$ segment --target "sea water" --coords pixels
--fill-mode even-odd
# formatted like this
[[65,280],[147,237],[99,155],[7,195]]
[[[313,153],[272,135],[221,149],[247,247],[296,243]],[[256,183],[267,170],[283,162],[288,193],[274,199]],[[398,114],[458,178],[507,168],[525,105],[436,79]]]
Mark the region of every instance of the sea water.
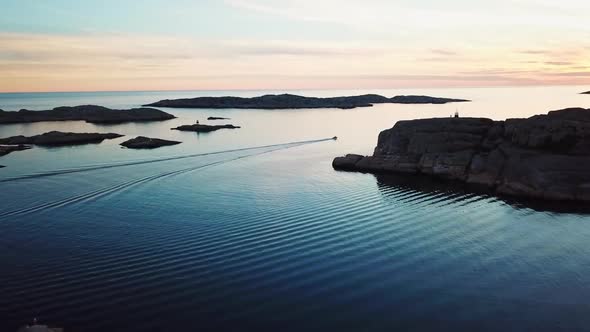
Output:
[[[39,134],[53,130],[77,132],[115,132],[126,137],[88,145],[52,148],[37,148],[0,157],[0,215],[0,324],[7,332],[34,319],[72,331],[267,330],[277,331],[508,330],[552,331],[590,327],[590,214],[574,209],[556,209],[544,203],[528,204],[443,186],[424,186],[367,174],[339,172],[331,169],[332,158],[349,153],[372,154],[379,132],[404,119],[447,117],[458,111],[461,116],[480,116],[498,119],[529,116],[567,107],[590,107],[590,95],[578,95],[585,87],[515,87],[497,88],[331,91],[288,91],[309,96],[332,96],[377,93],[385,95],[416,94],[469,99],[473,102],[438,105],[377,105],[372,108],[299,110],[258,110],[164,109],[178,118],[161,122],[100,125],[81,122],[49,122],[0,126],[0,137]],[[0,94],[0,108],[8,111],[92,104],[116,108],[136,107],[163,99],[223,95],[253,96],[284,91],[177,91],[163,92],[34,93]],[[182,141],[179,145],[152,150],[121,149],[119,143],[138,135]],[[175,131],[170,128],[195,122],[238,125],[243,128],[202,134]],[[208,116],[228,117],[232,120],[206,121]],[[338,141],[324,139],[338,136]]]

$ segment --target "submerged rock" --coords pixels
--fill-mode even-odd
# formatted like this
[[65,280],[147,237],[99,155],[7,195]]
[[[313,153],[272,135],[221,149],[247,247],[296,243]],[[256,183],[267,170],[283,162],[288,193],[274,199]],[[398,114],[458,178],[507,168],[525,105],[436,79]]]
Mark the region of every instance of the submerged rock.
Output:
[[334,97],[323,98],[315,97],[308,97],[289,94],[282,94],[278,95],[267,95],[249,98],[239,97],[202,97],[187,99],[164,100],[144,106],[168,107],[173,108],[208,108],[223,109],[227,108],[250,109],[298,109],[331,108],[350,109],[360,107],[370,107],[374,104],[395,103],[414,104],[435,103],[440,104],[450,102],[463,102],[468,100],[440,98],[421,96],[399,96],[392,98],[388,98],[380,95],[370,94],[356,96]]
[[171,129],[174,130],[185,131],[198,132],[210,132],[222,129],[237,129],[242,127],[231,125],[232,124],[224,125],[210,125],[198,124],[194,124],[192,125],[184,125],[174,128]]
[[176,141],[166,140],[154,138],[150,138],[142,136],[138,136],[138,137],[131,139],[120,144],[125,147],[133,149],[152,149],[161,147],[166,146],[176,145],[182,142]]
[[366,157],[351,155],[334,159],[333,164],[334,169],[379,173],[407,173],[437,177],[486,187],[500,194],[555,200],[590,201],[590,113],[590,109],[571,108],[523,119],[511,119],[504,121],[495,121],[483,118],[442,118],[400,121],[391,129],[381,132],[373,156]]
[[208,117],[208,120],[230,120],[230,118],[220,117]]
[[0,144],[19,145],[26,144],[30,144],[42,146],[54,146],[75,145],[93,143],[99,143],[106,139],[112,139],[122,137],[123,135],[112,133],[101,134],[99,133],[72,133],[66,132],[52,131],[44,134],[27,137],[25,136],[16,136],[0,139]]
[[23,123],[50,121],[85,121],[91,123],[119,123],[132,122],[161,121],[175,118],[175,116],[153,108],[137,108],[124,110],[114,109],[110,109],[105,107],[92,105],[82,105],[84,106],[66,107],[58,107],[51,110],[38,111],[22,110],[15,112],[0,111],[0,124]]

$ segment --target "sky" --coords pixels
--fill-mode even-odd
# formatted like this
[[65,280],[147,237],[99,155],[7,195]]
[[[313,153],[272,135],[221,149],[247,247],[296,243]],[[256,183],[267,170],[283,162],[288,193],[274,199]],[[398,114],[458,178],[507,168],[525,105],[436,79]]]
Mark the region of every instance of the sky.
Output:
[[398,88],[590,84],[590,0],[249,0],[0,0],[0,92],[75,91],[281,89],[374,89]]

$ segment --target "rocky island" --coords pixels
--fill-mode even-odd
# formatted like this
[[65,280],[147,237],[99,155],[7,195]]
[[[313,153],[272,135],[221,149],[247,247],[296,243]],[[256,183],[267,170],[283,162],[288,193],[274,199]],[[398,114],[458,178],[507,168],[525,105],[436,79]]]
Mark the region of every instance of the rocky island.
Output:
[[141,136],[131,139],[120,144],[122,146],[132,149],[152,149],[161,147],[166,146],[176,145],[182,142],[176,141],[166,140]]
[[203,133],[210,132],[222,129],[238,129],[242,127],[231,125],[232,124],[224,125],[210,125],[198,124],[194,124],[192,125],[184,125],[171,129],[173,130],[186,131]]
[[307,109],[328,108],[351,109],[359,107],[370,107],[376,104],[394,103],[411,104],[424,104],[428,103],[439,104],[454,102],[468,102],[468,100],[431,97],[425,96],[400,96],[389,98],[380,95],[370,94],[356,96],[334,97],[325,98],[300,96],[291,94],[282,94],[278,95],[267,95],[249,98],[239,97],[202,97],[186,99],[162,100],[145,106],[176,108],[202,108],[225,109],[229,108],[244,109]]
[[495,193],[529,198],[566,201],[590,201],[590,109],[570,108],[532,117],[527,119],[511,119],[504,121],[495,121],[484,118],[437,118],[396,122],[393,128],[381,132],[373,156],[349,155],[333,159],[333,168],[340,170],[380,173],[406,173],[452,180],[487,188]]
[[90,105],[82,105],[84,106],[66,107],[58,107],[51,110],[33,111],[24,109],[17,112],[4,111],[0,110],[0,124],[26,123],[50,121],[85,121],[91,123],[117,123],[136,122],[159,121],[167,120],[175,118],[175,116],[153,108],[137,108],[124,110],[116,109],[112,109],[100,106]]
[[124,136],[119,134],[111,133],[102,134],[98,133],[70,133],[64,132],[52,131],[44,134],[27,137],[25,136],[16,136],[0,139],[0,144],[13,145],[22,145],[27,144],[43,146],[57,146],[76,145],[94,143],[99,143],[106,139],[114,139]]
[[590,94],[590,91],[585,91],[587,92],[583,92],[580,94]]
[[208,117],[207,121],[208,119],[209,121],[213,120],[230,120],[230,118],[220,117]]

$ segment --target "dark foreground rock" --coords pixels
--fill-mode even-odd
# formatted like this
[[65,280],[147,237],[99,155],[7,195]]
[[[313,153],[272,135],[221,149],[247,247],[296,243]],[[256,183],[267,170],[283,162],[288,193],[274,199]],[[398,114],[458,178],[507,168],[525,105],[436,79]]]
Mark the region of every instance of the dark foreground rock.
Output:
[[22,110],[15,112],[9,112],[0,110],[0,124],[23,123],[50,121],[85,121],[91,123],[117,123],[136,122],[159,121],[167,120],[175,118],[175,116],[159,110],[151,108],[137,108],[125,110],[111,109],[105,107],[92,105],[82,105],[84,106],[66,107],[58,107],[51,110],[38,111]]
[[481,186],[500,194],[552,200],[590,201],[590,109],[572,108],[524,119],[511,119],[504,121],[494,121],[483,118],[443,118],[400,121],[391,129],[381,132],[373,156],[349,155],[337,158],[333,162],[334,169],[378,173],[402,173],[424,175]]
[[230,118],[220,117],[208,117],[208,120],[230,120]]
[[187,99],[164,100],[144,106],[166,107],[173,108],[206,108],[223,109],[227,108],[248,109],[300,109],[329,108],[350,109],[360,107],[370,107],[375,104],[394,103],[415,104],[434,103],[439,104],[451,102],[466,102],[467,100],[440,98],[421,96],[398,96],[393,98],[389,98],[379,95],[373,94],[369,94],[357,96],[333,97],[326,98],[308,97],[289,94],[283,94],[279,95],[267,95],[249,98],[237,97],[202,97]]
[[125,147],[133,149],[152,149],[161,147],[166,146],[176,145],[182,143],[178,141],[164,140],[155,138],[151,138],[140,136],[133,139],[131,139],[120,144]]
[[174,130],[185,131],[198,132],[210,132],[222,129],[238,129],[242,127],[231,125],[232,124],[224,125],[210,125],[198,124],[194,124],[192,125],[184,125],[174,128],[171,129]]
[[76,145],[94,143],[99,143],[106,139],[112,139],[122,137],[123,135],[112,133],[101,134],[99,133],[72,133],[53,131],[44,134],[27,137],[25,136],[16,136],[0,139],[0,144],[17,145],[29,144],[43,146],[55,146]]

